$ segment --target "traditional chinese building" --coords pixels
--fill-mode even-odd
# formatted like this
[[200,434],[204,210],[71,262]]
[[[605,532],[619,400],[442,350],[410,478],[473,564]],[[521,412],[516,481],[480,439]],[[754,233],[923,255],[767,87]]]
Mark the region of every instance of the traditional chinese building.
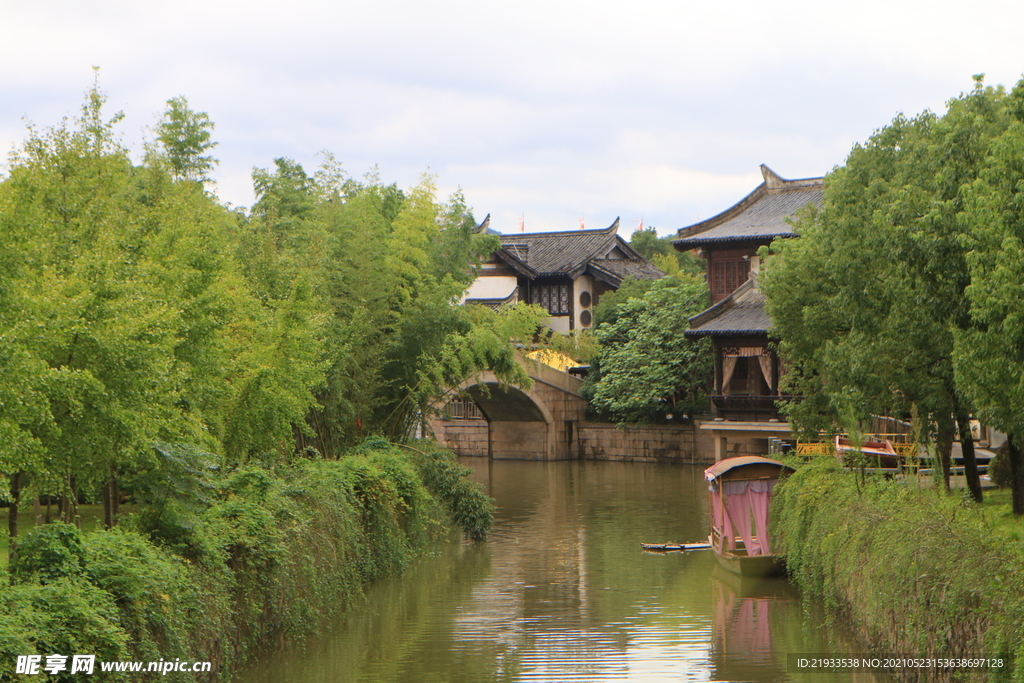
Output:
[[[665,274],[637,253],[618,233],[619,218],[605,229],[505,235],[499,234],[502,244],[482,265],[480,275],[467,291],[464,302],[493,306],[523,302],[540,305],[550,313],[547,323],[554,330],[562,333],[588,328],[593,324],[592,308],[598,304],[603,293],[617,289],[626,278],[649,279],[661,278]],[[477,231],[496,233],[489,229],[489,215],[479,227]]]
[[711,337],[715,353],[714,381],[711,400],[717,416],[729,421],[756,422],[777,421],[779,416],[775,404],[779,397],[779,379],[781,370],[777,356],[769,344],[770,321],[764,307],[765,298],[756,284],[760,263],[757,251],[775,240],[796,237],[796,232],[788,220],[808,204],[821,205],[824,178],[786,180],[762,164],[763,182],[739,202],[716,216],[679,230],[674,246],[681,251],[694,250],[706,260],[711,307],[690,319],[691,327],[685,334],[689,338]]

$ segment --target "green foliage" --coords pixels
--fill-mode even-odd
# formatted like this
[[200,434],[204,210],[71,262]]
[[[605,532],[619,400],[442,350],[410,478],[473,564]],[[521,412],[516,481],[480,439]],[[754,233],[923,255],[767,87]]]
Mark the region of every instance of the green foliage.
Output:
[[202,182],[207,181],[209,173],[218,162],[211,155],[203,155],[219,143],[210,140],[214,124],[206,113],[193,111],[183,95],[167,101],[168,106],[163,118],[157,126],[158,140],[162,146],[172,175],[177,179]]
[[493,521],[494,504],[479,485],[472,482],[467,478],[471,470],[457,462],[451,452],[440,448],[434,442],[418,442],[417,447],[411,450],[418,455],[414,460],[417,470],[425,485],[437,499],[443,503],[454,523],[470,538],[477,541],[485,540]]
[[[1024,561],[1022,548],[993,532],[979,506],[965,499],[951,498],[882,478],[866,478],[843,469],[829,458],[810,465],[797,464],[797,471],[776,488],[772,504],[772,535],[780,540],[790,576],[805,593],[823,601],[830,612],[847,616],[872,651],[920,653],[930,657],[970,657],[982,652],[1013,662],[1024,661],[1024,642],[1018,625],[1024,616],[1024,573],[1018,571]],[[1024,680],[1019,664],[1003,670],[1009,680]]]
[[[118,626],[118,611],[110,594],[82,580],[63,579],[47,584],[26,584],[13,586],[0,593],[0,678],[5,681],[38,681],[38,676],[15,675],[15,664],[19,655],[39,654],[44,657],[54,654],[95,654],[98,662],[130,659],[127,634]],[[68,683],[85,683],[96,679],[96,674],[89,675],[81,673],[73,675],[66,671],[55,677],[44,674],[48,678]],[[129,675],[110,673],[103,680],[127,682]]]
[[[428,443],[419,448],[400,447],[375,437],[339,461],[301,459],[276,471],[252,465],[227,473],[194,469],[195,462],[179,450],[164,448],[172,477],[190,470],[203,479],[200,492],[177,504],[175,534],[167,534],[166,515],[141,514],[122,527],[83,535],[72,525],[46,524],[24,537],[10,572],[16,583],[0,603],[0,650],[17,654],[96,653],[103,659],[185,659],[213,661],[216,671],[228,672],[275,635],[299,640],[316,631],[360,596],[363,583],[404,569],[415,555],[459,526],[469,538],[483,539],[490,526],[493,504],[450,453]],[[52,644],[80,643],[78,649],[47,649]],[[43,599],[54,601],[52,614],[40,612]],[[190,673],[169,680],[194,681]],[[13,666],[14,656],[0,666]]]
[[1001,488],[1010,488],[1013,484],[1012,473],[1006,446],[1005,445],[997,450],[995,455],[990,459],[987,472],[988,476],[995,485]]
[[184,544],[189,530],[176,529],[184,488],[158,483],[196,481],[167,470],[167,458],[154,443],[210,454],[211,465],[280,464],[309,449],[333,458],[371,432],[406,439],[447,392],[474,373],[492,369],[504,381],[528,385],[528,375],[514,362],[514,340],[530,338],[535,310],[489,315],[453,305],[475,275],[476,262],[498,244],[493,236],[479,235],[461,192],[439,203],[431,176],[407,191],[382,183],[374,172],[361,182],[348,177],[331,155],[313,176],[285,157],[253,174],[257,201],[249,215],[226,208],[202,188],[212,167],[212,121],[181,97],[172,99],[157,129],[159,143],[137,167],[115,133],[122,116],[104,114],[105,94],[94,85],[78,117],[44,130],[31,128],[0,186],[0,471],[21,474],[31,494],[92,498],[118,479],[141,497],[165,541],[177,534]]
[[669,236],[659,237],[654,227],[643,230],[637,230],[630,236],[630,246],[664,272],[671,275],[688,276],[699,278],[703,277],[705,272],[705,261],[690,252],[677,250],[672,246],[673,237]]
[[599,328],[602,323],[613,323],[617,321],[622,310],[620,306],[626,304],[633,299],[642,299],[658,280],[627,278],[617,290],[603,294],[598,305],[594,307],[594,329]]
[[20,539],[12,556],[9,571],[12,581],[23,583],[38,581],[45,584],[54,582],[67,577],[75,577],[81,575],[85,566],[85,549],[78,528],[71,524],[53,523],[36,528]]
[[233,629],[231,607],[226,598],[230,577],[225,570],[203,569],[164,552],[142,535],[122,529],[94,532],[85,536],[87,552],[86,575],[92,584],[114,598],[118,611],[118,623],[127,635],[133,657],[150,661],[179,658],[200,661],[213,661],[219,670],[224,664],[220,642],[224,633]]
[[956,340],[956,363],[958,378],[977,405],[980,414],[985,421],[1018,438],[1024,433],[1024,373],[1021,368],[1024,327],[1020,306],[1024,275],[1022,260],[1024,253],[1024,223],[1022,219],[1024,168],[1021,151],[1024,147],[1024,83],[1023,79],[1001,103],[1008,110],[1006,130],[993,140],[978,177],[964,189],[965,209],[962,218],[967,231],[962,239],[972,284],[966,290],[972,325],[961,331]]
[[[691,413],[701,411],[705,408],[705,386],[713,359],[709,339],[692,341],[685,338],[684,331],[689,328],[689,319],[705,307],[708,294],[704,282],[696,278],[668,276],[643,285],[627,281],[612,302],[603,301],[599,307],[602,322],[595,333],[602,348],[582,390],[595,410],[616,420],[634,422],[664,419],[666,413]],[[630,294],[643,291],[641,295],[623,299]],[[614,303],[614,311],[603,308]]]
[[972,91],[950,100],[944,116],[925,111],[912,119],[899,115],[862,145],[855,145],[845,163],[826,176],[824,205],[820,211],[806,211],[795,221],[801,239],[774,243],[761,280],[782,357],[790,369],[784,379],[783,391],[799,397],[784,408],[792,422],[806,435],[825,430],[857,429],[871,414],[920,415],[924,431],[934,423],[939,440],[954,431],[954,415],[965,420],[971,405],[963,371],[954,372],[954,340],[971,325],[967,294],[971,278],[963,225],[964,190],[977,179],[993,141],[1008,126],[1007,99],[1001,88],[983,87],[979,76]]

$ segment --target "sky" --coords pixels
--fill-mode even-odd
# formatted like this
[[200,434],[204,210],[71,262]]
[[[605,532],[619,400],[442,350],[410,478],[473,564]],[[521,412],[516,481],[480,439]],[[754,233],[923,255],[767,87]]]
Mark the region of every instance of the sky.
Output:
[[432,173],[442,198],[460,188],[478,220],[491,213],[491,226],[505,233],[605,227],[620,216],[624,236],[641,224],[666,235],[730,207],[760,183],[760,163],[788,178],[821,176],[843,162],[853,144],[864,141],[898,113],[943,112],[945,101],[972,87],[972,74],[985,73],[987,83],[1013,87],[1024,72],[1024,2],[868,1],[855,3],[640,0],[632,4],[600,0],[432,1],[188,0],[0,0],[0,147],[9,152],[24,141],[27,121],[44,128],[76,115],[98,65],[109,112],[124,111],[120,134],[137,155],[170,98],[181,95],[215,122],[216,192],[222,201],[246,208],[253,203],[251,169],[272,167],[275,157],[292,158],[313,173],[329,150],[356,179],[377,168],[382,181],[410,187]]

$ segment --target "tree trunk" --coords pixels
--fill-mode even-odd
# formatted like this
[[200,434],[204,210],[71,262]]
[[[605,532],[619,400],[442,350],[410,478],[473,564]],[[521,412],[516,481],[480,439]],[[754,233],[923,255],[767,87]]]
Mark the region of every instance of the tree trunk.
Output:
[[957,409],[956,418],[959,431],[962,454],[964,462],[966,484],[974,501],[981,503],[983,496],[978,468],[975,456],[974,444],[970,426],[970,420],[966,411],[957,403]]
[[116,525],[117,521],[119,497],[119,490],[113,466],[110,466],[108,470],[108,477],[102,489],[102,498],[104,510],[104,524],[106,528],[111,529]]
[[59,497],[60,519],[62,522],[78,526],[80,521],[77,517],[77,492],[76,481],[74,477],[67,478],[65,493]]
[[937,421],[938,425],[937,443],[938,457],[940,462],[943,482],[945,491],[949,491],[950,487],[950,463],[955,424],[951,416],[940,416]]
[[1007,434],[1006,446],[1011,475],[1012,509],[1014,516],[1024,516],[1024,456],[1018,443],[1018,436],[1014,434]]
[[10,484],[10,499],[8,527],[9,527],[9,535],[12,539],[18,536],[18,518],[21,489],[22,472],[17,472],[11,475]]

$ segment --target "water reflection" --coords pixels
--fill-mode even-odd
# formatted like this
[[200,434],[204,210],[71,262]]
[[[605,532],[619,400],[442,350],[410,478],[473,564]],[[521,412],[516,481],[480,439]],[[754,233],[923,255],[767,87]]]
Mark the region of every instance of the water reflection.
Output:
[[717,679],[726,680],[785,679],[785,659],[776,654],[772,632],[773,615],[781,620],[787,618],[786,609],[798,601],[798,594],[785,579],[740,577],[716,565],[711,578],[711,587],[714,598],[713,611],[713,660]]
[[[719,569],[710,551],[653,555],[639,551],[639,542],[695,541],[707,536],[706,489],[698,467],[626,463],[536,463],[467,460],[499,506],[495,529],[488,544],[447,543],[399,577],[383,581],[367,589],[367,599],[328,635],[299,648],[270,655],[242,674],[242,680],[263,682],[392,681],[798,681],[785,671],[785,652],[830,652],[842,646],[842,637],[805,620],[801,598],[782,580],[743,581]],[[815,683],[852,679],[814,675]]]

